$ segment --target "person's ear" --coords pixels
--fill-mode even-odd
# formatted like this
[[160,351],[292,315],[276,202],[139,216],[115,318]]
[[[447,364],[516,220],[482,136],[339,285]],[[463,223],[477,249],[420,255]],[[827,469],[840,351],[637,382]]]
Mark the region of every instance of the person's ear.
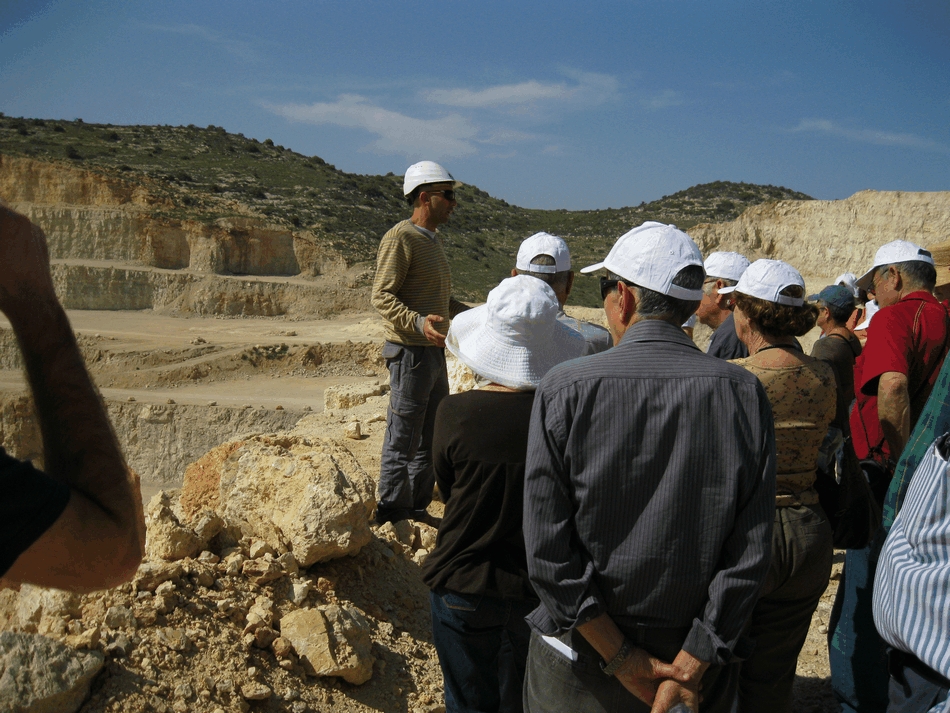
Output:
[[721,309],[729,309],[732,304],[733,297],[731,293],[722,294],[718,293],[720,289],[729,285],[722,279],[717,279],[713,288],[716,290],[716,305]]
[[902,276],[899,269],[894,265],[890,265],[888,268],[888,279],[894,278],[895,282],[895,286],[894,289],[899,292],[902,288]]
[[516,268],[512,268],[510,276],[512,277],[516,277],[518,274],[518,272]]
[[634,290],[623,282],[619,282],[617,286],[619,303],[618,308],[624,324],[629,324],[636,311],[637,301],[637,296]]
[[565,295],[565,301],[570,294],[574,281],[575,275],[574,271],[569,271],[564,291]]

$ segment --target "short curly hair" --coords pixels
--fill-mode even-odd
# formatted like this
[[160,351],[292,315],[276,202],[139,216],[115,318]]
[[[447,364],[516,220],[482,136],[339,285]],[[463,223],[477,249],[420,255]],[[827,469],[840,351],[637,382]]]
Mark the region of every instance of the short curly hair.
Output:
[[[736,299],[736,307],[741,310],[758,330],[768,337],[777,338],[793,336],[798,337],[803,336],[814,327],[819,311],[816,306],[807,302],[798,307],[780,304],[751,296],[737,291],[733,293]],[[803,297],[804,292],[799,285],[790,285],[780,292],[781,294],[792,297]]]

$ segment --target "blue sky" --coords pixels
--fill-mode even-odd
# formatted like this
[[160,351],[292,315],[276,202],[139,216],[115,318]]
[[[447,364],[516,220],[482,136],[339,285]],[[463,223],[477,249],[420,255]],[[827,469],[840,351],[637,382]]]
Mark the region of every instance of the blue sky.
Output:
[[0,110],[8,115],[126,124],[214,125],[322,158],[348,172],[402,174],[408,164],[423,158],[439,160],[459,179],[523,207],[582,209],[637,205],[706,181],[726,180],[783,185],[823,199],[843,198],[863,189],[921,191],[950,190],[950,3],[939,1],[702,2],[663,0],[648,2],[428,2],[230,1],[3,0],[0,6]]

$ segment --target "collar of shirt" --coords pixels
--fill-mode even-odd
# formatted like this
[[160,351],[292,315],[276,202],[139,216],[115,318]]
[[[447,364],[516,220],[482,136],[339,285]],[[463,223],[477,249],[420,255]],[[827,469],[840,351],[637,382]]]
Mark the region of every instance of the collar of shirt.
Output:
[[925,290],[919,290],[904,296],[898,301],[901,302],[912,300],[922,300],[922,301],[934,304],[939,304],[939,302],[933,294]]
[[629,328],[621,340],[620,345],[631,343],[640,342],[660,341],[673,342],[688,346],[700,351],[694,342],[680,327],[660,319],[645,319],[636,322]]
[[431,231],[414,223],[413,222],[413,227],[419,232],[433,240],[437,239],[436,238],[436,231]]

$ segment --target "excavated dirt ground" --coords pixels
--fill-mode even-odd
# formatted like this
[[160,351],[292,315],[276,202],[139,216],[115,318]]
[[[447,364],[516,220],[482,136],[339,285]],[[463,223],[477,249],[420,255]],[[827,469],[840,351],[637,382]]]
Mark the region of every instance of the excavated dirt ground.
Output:
[[[259,649],[243,640],[244,617],[255,598],[264,595],[274,601],[276,611],[289,605],[289,579],[258,586],[240,574],[227,575],[222,565],[213,565],[210,578],[188,559],[184,563],[191,574],[166,587],[161,596],[135,590],[132,585],[84,597],[81,611],[63,620],[61,635],[98,629],[101,649],[125,636],[128,645],[112,649],[82,713],[125,711],[320,711],[326,713],[377,711],[444,711],[441,676],[430,633],[428,591],[420,579],[421,551],[398,541],[386,527],[357,556],[316,565],[300,575],[313,583],[306,605],[351,604],[363,611],[371,625],[377,661],[371,681],[357,687],[333,678],[309,678],[298,665],[281,667],[270,649]],[[373,397],[353,410],[323,412],[323,391],[328,385],[387,378],[377,352],[383,334],[377,317],[364,313],[329,321],[284,321],[260,319],[171,318],[148,312],[73,312],[69,314],[95,378],[107,397],[159,404],[173,398],[178,403],[258,404],[268,408],[311,409],[325,426],[326,436],[342,437],[344,424],[356,418],[363,423],[363,438],[346,442],[367,473],[377,473],[388,396]],[[844,555],[837,553],[831,582],[814,616],[808,639],[799,659],[795,711],[838,711],[829,690],[826,627]],[[1,348],[0,392],[23,389],[7,333]],[[115,605],[131,608],[136,620],[131,626],[111,628],[102,624],[106,610]],[[264,684],[271,692],[269,699],[246,701],[239,691],[250,684]],[[0,629],[9,618],[13,592],[0,592]],[[420,524],[419,540],[431,546],[436,531]],[[154,483],[142,483],[146,500],[158,489]],[[433,502],[429,513],[441,517],[441,503]]]

